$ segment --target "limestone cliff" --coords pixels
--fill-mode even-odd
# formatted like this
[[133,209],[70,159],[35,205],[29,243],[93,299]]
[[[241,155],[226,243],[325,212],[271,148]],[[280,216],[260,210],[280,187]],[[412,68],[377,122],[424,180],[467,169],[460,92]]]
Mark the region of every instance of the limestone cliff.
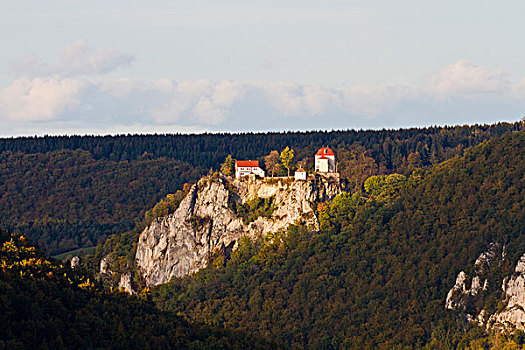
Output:
[[471,299],[487,289],[489,281],[488,278],[488,272],[495,261],[501,258],[502,252],[500,244],[495,243],[491,243],[486,251],[480,254],[474,264],[473,275],[470,282],[470,287],[468,284],[468,275],[463,271],[459,272],[454,286],[450,289],[445,302],[445,308],[453,310],[457,310],[466,311],[466,306]]
[[516,328],[521,330],[525,330],[525,253],[520,259],[515,267],[514,274],[509,278],[504,279],[502,285],[502,289],[504,297],[503,301],[505,306],[504,309],[490,316],[486,325],[498,328]]
[[[469,277],[463,270],[458,274],[455,285],[451,289],[448,294],[445,303],[445,308],[453,310],[459,310],[465,312],[468,319],[488,328],[492,328],[512,330],[514,329],[525,330],[525,254],[521,256],[516,265],[512,274],[501,281],[494,280],[490,281],[487,273],[492,265],[498,263],[500,264],[505,261],[505,248],[498,244],[491,243],[486,252],[482,253],[476,261],[474,267],[474,272],[469,286]],[[473,304],[475,298],[483,298],[483,294],[490,283],[501,285],[501,306],[495,311],[489,313],[486,308],[481,310],[476,314],[466,308],[468,304]]]
[[[205,267],[210,256],[217,249],[232,250],[239,240],[243,235],[254,236],[284,229],[291,224],[301,222],[315,229],[319,228],[315,213],[315,209],[318,202],[329,200],[342,191],[339,182],[319,177],[305,181],[293,181],[281,179],[257,179],[248,177],[234,180],[223,177],[205,177],[193,186],[188,194],[173,214],[156,220],[142,232],[139,238],[136,255],[136,261],[142,276],[148,285],[156,285],[168,282],[171,278],[186,275]],[[246,225],[242,219],[236,215],[232,207],[236,203],[244,203],[256,197],[263,198],[272,198],[275,208],[270,217],[260,217]]]

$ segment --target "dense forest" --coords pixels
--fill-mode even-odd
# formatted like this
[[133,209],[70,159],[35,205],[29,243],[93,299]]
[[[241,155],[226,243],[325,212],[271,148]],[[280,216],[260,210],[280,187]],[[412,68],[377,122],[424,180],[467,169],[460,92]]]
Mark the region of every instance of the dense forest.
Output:
[[241,332],[230,331],[216,327],[189,323],[173,313],[159,311],[148,300],[149,296],[146,292],[139,298],[129,296],[125,293],[113,292],[101,288],[93,277],[88,272],[62,265],[53,260],[49,260],[22,236],[9,236],[6,232],[0,231],[0,325],[0,349],[7,349],[212,349],[273,349],[277,346],[263,340],[247,336]]
[[521,129],[524,125],[518,122],[485,125],[370,131],[326,131],[270,133],[175,135],[67,136],[25,137],[0,139],[0,227],[16,233],[25,233],[49,254],[56,254],[82,247],[89,247],[105,241],[108,236],[130,230],[143,220],[145,212],[167,195],[182,189],[184,183],[194,183],[211,168],[218,169],[229,153],[236,159],[261,159],[273,150],[280,151],[288,146],[295,150],[295,160],[308,169],[312,168],[313,155],[321,145],[327,145],[333,148],[337,155],[339,171],[354,190],[361,191],[365,180],[370,176],[394,173],[409,174],[415,169],[428,167],[462,153],[467,148],[508,132]]
[[[196,349],[293,348],[316,349],[520,349],[525,346],[524,333],[492,333],[466,321],[460,311],[444,310],[445,297],[460,270],[466,271],[491,242],[505,243],[507,263],[493,267],[490,273],[501,281],[488,287],[487,296],[469,307],[490,312],[501,309],[501,282],[525,250],[525,133],[523,123],[400,130],[249,134],[119,136],[113,137],[56,137],[0,139],[0,314],[0,348],[185,348]],[[192,184],[211,169],[218,169],[229,153],[236,159],[263,159],[271,151],[289,146],[295,150],[295,161],[311,168],[312,154],[322,145],[329,145],[336,153],[340,173],[350,190],[317,207],[320,230],[314,233],[299,225],[255,239],[243,238],[232,253],[216,251],[206,269],[131,297],[110,287],[118,280],[97,280],[87,267],[97,268],[101,257],[110,254],[117,258],[112,269],[133,268],[134,247],[141,229],[155,218],[173,212]],[[95,255],[84,257],[75,270],[45,255],[97,245]],[[272,211],[272,200],[255,199],[236,209],[246,222]],[[29,236],[8,235],[2,228]],[[44,250],[32,247],[31,240]]]
[[28,233],[31,238],[51,255],[81,247],[88,247],[104,242],[108,236],[124,232],[134,227],[140,217],[161,198],[179,188],[186,182],[194,182],[202,175],[203,169],[176,160],[163,158],[150,159],[145,157],[130,161],[95,160],[89,152],[81,150],[61,150],[44,153],[28,154],[6,152],[0,154],[0,221],[3,227],[13,232]]
[[[518,332],[511,336],[500,334],[487,335],[482,329],[468,323],[456,312],[444,309],[444,302],[458,272],[470,266],[491,242],[505,242],[508,261],[505,265],[494,267],[493,273],[502,278],[511,270],[525,250],[525,131],[520,131],[487,141],[447,161],[433,166],[425,171],[417,170],[406,176],[399,174],[371,177],[366,180],[363,192],[344,193],[325,205],[319,207],[320,232],[309,232],[306,228],[294,226],[270,237],[255,239],[243,238],[237,250],[228,257],[217,253],[209,266],[193,275],[174,280],[153,290],[153,299],[161,308],[184,315],[191,320],[250,332],[255,335],[273,339],[284,347],[312,349],[388,349],[417,348],[440,349],[464,348],[479,349],[521,349],[524,344],[523,334]],[[484,307],[490,312],[497,310],[501,290],[499,285],[490,286]]]
[[92,136],[60,136],[0,138],[0,153],[7,151],[27,154],[44,153],[60,150],[87,150],[96,160],[105,159],[114,161],[135,160],[146,155],[157,158],[162,157],[178,160],[208,169],[212,168],[217,169],[229,153],[238,159],[259,159],[273,150],[281,150],[288,146],[300,151],[299,158],[309,157],[323,145],[327,145],[337,149],[345,149],[350,150],[352,146],[360,146],[367,150],[380,169],[393,170],[401,167],[411,153],[418,153],[422,165],[434,164],[449,158],[457,152],[491,138],[522,127],[520,123],[499,123],[490,125],[417,128],[393,130],[363,130],[291,132],[275,133],[200,134]]

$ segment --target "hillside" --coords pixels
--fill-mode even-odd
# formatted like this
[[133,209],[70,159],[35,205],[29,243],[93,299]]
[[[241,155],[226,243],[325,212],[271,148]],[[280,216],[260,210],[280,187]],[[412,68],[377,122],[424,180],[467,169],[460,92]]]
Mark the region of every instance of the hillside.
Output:
[[361,191],[364,180],[371,175],[395,173],[409,174],[415,168],[428,167],[462,153],[464,149],[523,126],[519,123],[500,123],[492,125],[483,125],[371,131],[330,131],[270,133],[179,135],[150,135],[34,137],[0,138],[0,226],[12,232],[26,233],[49,254],[56,254],[82,247],[88,247],[101,243],[111,235],[128,231],[141,221],[145,212],[167,195],[181,189],[184,183],[194,183],[211,168],[218,169],[228,154],[238,159],[262,159],[273,150],[283,150],[287,145],[295,149],[296,161],[303,161],[307,169],[312,167],[312,155],[321,145],[330,145],[336,153],[341,176],[356,190]]
[[497,344],[479,328],[466,322],[461,311],[445,310],[445,301],[458,273],[472,265],[493,241],[505,243],[507,264],[493,270],[494,278],[485,298],[475,307],[493,309],[501,295],[500,288],[503,279],[511,273],[525,250],[525,158],[525,132],[521,131],[488,141],[424,172],[414,171],[408,179],[401,175],[371,177],[365,183],[366,193],[342,194],[328,204],[319,207],[320,232],[312,232],[303,226],[293,226],[271,241],[245,238],[228,259],[216,260],[208,267],[195,274],[155,288],[154,301],[164,309],[183,314],[193,320],[240,330],[248,330],[253,334],[274,339],[284,346],[314,349],[347,348],[464,348],[470,346],[485,348]]
[[411,153],[419,153],[424,166],[451,158],[451,155],[490,138],[500,136],[509,131],[521,128],[520,122],[486,125],[416,128],[393,130],[358,130],[291,132],[221,134],[131,135],[107,136],[60,136],[0,138],[0,153],[7,151],[27,154],[44,153],[61,150],[74,150],[79,149],[88,151],[96,160],[101,159],[116,161],[140,159],[146,151],[149,156],[175,159],[208,169],[212,167],[216,169],[229,153],[240,159],[257,159],[267,154],[272,150],[281,150],[288,146],[300,150],[298,158],[308,157],[324,144],[350,151],[353,147],[358,146],[370,151],[369,156],[375,160],[379,168],[391,171],[400,168]]
[[[60,265],[53,261],[48,260],[22,237],[11,237],[0,231],[0,295],[2,299],[0,306],[0,349],[70,349],[74,348],[135,349],[157,349],[161,348],[184,349],[274,349],[275,345],[243,334],[209,326],[191,324],[172,313],[159,311],[149,302],[128,296],[124,293],[114,293],[101,289],[89,274]],[[144,293],[141,298],[147,299],[148,295]]]
[[12,232],[28,234],[30,238],[51,255],[81,247],[89,247],[103,242],[110,235],[124,232],[134,227],[147,210],[163,197],[175,189],[181,188],[185,182],[194,182],[201,176],[202,169],[176,160],[161,158],[152,159],[147,156],[131,161],[113,161],[105,159],[95,160],[89,152],[80,150],[60,150],[45,153],[27,154],[5,152],[0,154],[0,226]]
[[329,200],[342,192],[343,188],[337,180],[330,181],[320,176],[311,180],[295,181],[291,179],[253,179],[249,178],[233,179],[218,174],[203,178],[192,188],[173,214],[156,220],[141,233],[138,239],[135,261],[140,270],[140,274],[148,285],[156,285],[168,282],[173,277],[180,277],[196,271],[207,265],[209,257],[220,252],[226,253],[237,247],[242,237],[253,237],[264,236],[270,232],[278,232],[295,223],[301,223],[316,230],[320,226],[314,214],[317,204]]

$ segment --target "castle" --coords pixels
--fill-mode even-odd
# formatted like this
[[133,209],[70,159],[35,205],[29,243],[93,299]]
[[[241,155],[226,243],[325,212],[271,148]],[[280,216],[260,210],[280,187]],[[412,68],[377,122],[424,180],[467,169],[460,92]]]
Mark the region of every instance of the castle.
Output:
[[[327,147],[323,147],[314,155],[315,173],[327,176],[337,175],[337,169],[335,155],[331,149]],[[258,161],[236,161],[235,166],[235,177],[240,178],[249,175],[256,175],[261,177],[265,177],[265,172],[260,167]],[[305,170],[301,168],[298,168],[294,175],[295,180],[307,180],[307,174]]]
[[333,173],[337,172],[336,167],[335,156],[333,152],[330,148],[326,147],[322,147],[315,155],[315,172],[322,173]]

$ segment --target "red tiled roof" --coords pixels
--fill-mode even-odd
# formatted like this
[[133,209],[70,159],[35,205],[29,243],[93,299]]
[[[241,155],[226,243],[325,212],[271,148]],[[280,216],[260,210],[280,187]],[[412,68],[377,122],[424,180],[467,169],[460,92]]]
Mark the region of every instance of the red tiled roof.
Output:
[[295,171],[297,172],[304,172],[306,171],[302,168],[300,168]]
[[238,167],[259,167],[259,162],[257,161],[236,161],[237,168]]
[[329,159],[323,155],[324,156],[322,156],[317,159]]
[[[334,154],[332,150],[330,148],[326,147],[322,147],[321,150],[320,148],[316,154],[317,155],[321,155],[334,156]],[[326,149],[326,153],[325,151]]]

